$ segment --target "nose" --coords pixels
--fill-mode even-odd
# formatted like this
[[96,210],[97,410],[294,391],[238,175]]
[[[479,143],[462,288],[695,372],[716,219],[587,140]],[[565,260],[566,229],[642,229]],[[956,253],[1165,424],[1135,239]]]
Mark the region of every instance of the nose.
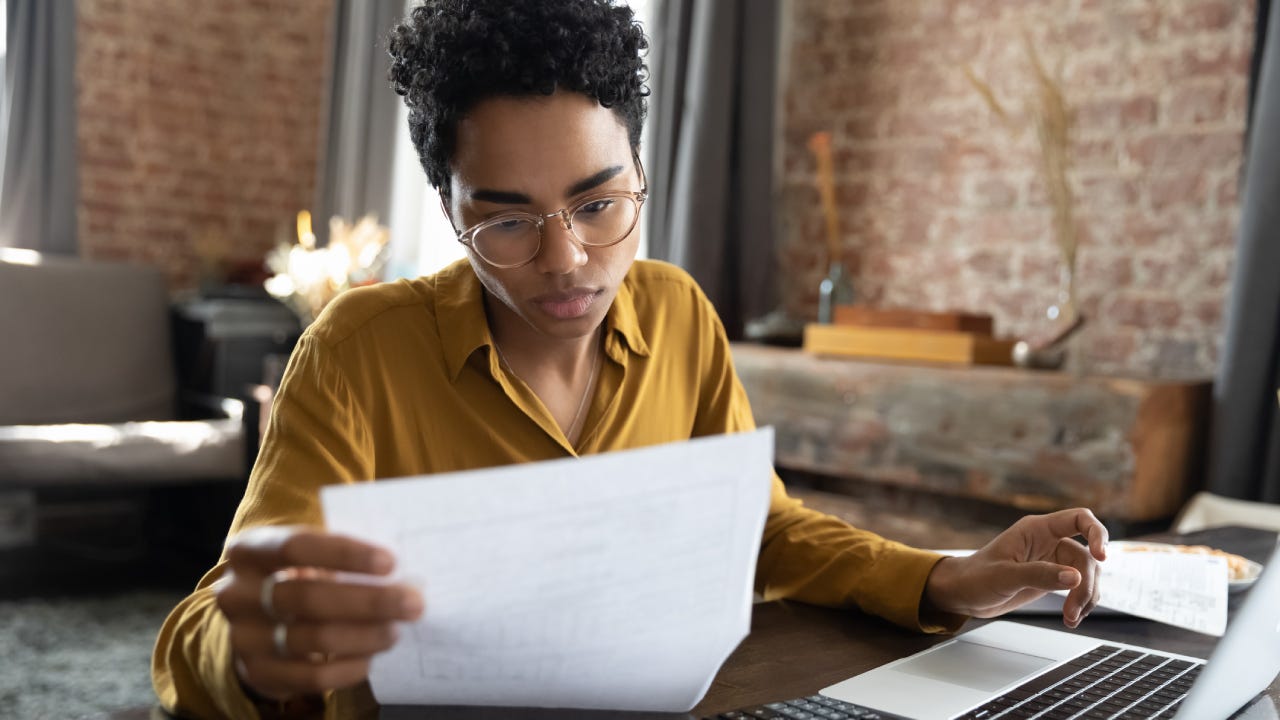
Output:
[[585,265],[588,259],[588,254],[571,229],[567,213],[562,211],[544,222],[542,229],[543,236],[540,250],[534,261],[540,272],[550,274],[567,274]]

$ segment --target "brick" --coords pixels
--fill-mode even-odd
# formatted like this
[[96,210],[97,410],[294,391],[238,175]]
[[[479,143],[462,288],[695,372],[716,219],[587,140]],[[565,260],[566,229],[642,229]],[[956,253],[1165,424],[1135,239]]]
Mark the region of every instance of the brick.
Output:
[[1132,206],[1139,196],[1138,181],[1127,175],[1119,173],[1103,173],[1078,176],[1076,196],[1081,207],[1090,209],[1109,208],[1120,208]]
[[1220,31],[1228,28],[1246,8],[1251,8],[1252,4],[1235,0],[1201,0],[1197,2],[1184,2],[1165,14],[1170,33],[1176,35],[1202,35],[1209,31]]
[[966,185],[966,196],[969,203],[973,206],[979,208],[1010,208],[1017,203],[1019,194],[1017,186],[1008,180],[998,177],[987,176],[972,178]]
[[1171,74],[1172,77],[1189,79],[1202,77],[1213,78],[1231,78],[1246,77],[1252,58],[1252,42],[1247,43],[1202,45],[1198,44],[1185,47],[1174,63]]
[[1200,262],[1200,253],[1187,249],[1178,248],[1173,250],[1136,253],[1134,259],[1136,288],[1155,291],[1167,291],[1197,268]]
[[1194,318],[1197,326],[1202,327],[1214,328],[1222,326],[1228,300],[1225,296],[1189,301],[1188,314]]
[[1111,20],[1113,29],[1117,36],[1133,38],[1145,43],[1151,43],[1157,40],[1159,36],[1162,14],[1159,9],[1149,4],[1145,7],[1127,8],[1116,8],[1113,3],[1108,3],[1106,10],[1111,13]]
[[1125,151],[1129,159],[1143,167],[1156,169],[1186,167],[1202,169],[1219,166],[1226,162],[1234,162],[1242,153],[1242,135],[1237,132],[1219,131],[1161,132],[1150,134],[1126,144]]
[[1116,368],[1128,366],[1138,345],[1135,331],[1122,328],[1097,327],[1102,323],[1091,323],[1090,329],[1085,333],[1082,344],[1084,352],[1092,364]]
[[1031,286],[1056,287],[1061,277],[1062,261],[1059,254],[1056,250],[1047,248],[1028,248],[1021,252],[1015,268],[1015,275],[1023,284]]
[[1178,235],[1181,229],[1176,219],[1171,214],[1161,214],[1155,215],[1135,209],[1125,213],[1120,222],[1122,229],[1122,235],[1126,240],[1126,244],[1133,248],[1144,248],[1154,246]]
[[1147,177],[1145,184],[1149,207],[1158,212],[1179,207],[1204,208],[1208,201],[1208,184],[1204,174],[1190,170],[1181,172],[1167,173],[1153,173]]
[[878,190],[876,201],[882,203],[886,207],[905,212],[916,212],[956,206],[958,193],[951,178],[939,175],[917,175],[896,175],[886,178],[883,182],[883,190]]
[[1240,185],[1242,181],[1237,171],[1232,171],[1224,174],[1217,182],[1214,194],[1219,208],[1233,208],[1238,206],[1240,201],[1239,197]]
[[1080,104],[1076,110],[1076,129],[1083,135],[1094,135],[1100,133],[1113,133],[1122,129],[1151,126],[1156,122],[1157,103],[1154,97],[1147,96],[1111,98],[1095,100]]
[[[1229,109],[1228,100],[1230,93],[1230,88],[1218,80],[1175,88],[1169,95],[1164,112],[1167,123],[1171,125],[1192,125],[1213,123],[1225,120]],[[1245,99],[1241,96],[1234,99],[1240,103]]]
[[1126,72],[1126,68],[1116,63],[1114,58],[1099,56],[1091,57],[1083,55],[1068,61],[1065,65],[1063,78],[1066,89],[1082,92],[1093,90],[1116,90],[1121,88],[1129,78],[1130,74]]
[[1087,51],[1096,49],[1107,45],[1116,37],[1114,32],[1103,20],[1101,15],[1087,14],[1081,19],[1065,23],[1062,27],[1062,34],[1065,38],[1067,46],[1076,51]]
[[1172,298],[1137,296],[1126,294],[1121,294],[1103,309],[1110,320],[1122,326],[1138,328],[1162,328],[1167,329],[1175,327],[1181,318],[1182,308],[1178,301]]
[[1151,375],[1164,378],[1195,378],[1204,377],[1202,355],[1203,342],[1196,338],[1174,337],[1162,337],[1154,340],[1148,370]]
[[1133,282],[1133,258],[1125,253],[1098,251],[1091,247],[1084,247],[1079,250],[1077,275],[1076,280],[1078,287],[1095,288],[1106,291],[1116,291],[1127,287]]
[[1015,267],[1012,256],[1008,253],[991,250],[979,250],[969,255],[963,264],[967,269],[985,277],[989,280],[1001,281],[1015,273]]
[[900,172],[905,174],[916,173],[936,173],[945,166],[947,160],[945,146],[940,141],[928,144],[910,145],[896,149],[893,154],[895,160],[894,167]]
[[1094,170],[1117,170],[1119,166],[1119,146],[1114,138],[1093,138],[1085,140],[1075,137],[1072,143],[1072,152],[1073,166],[1079,171]]

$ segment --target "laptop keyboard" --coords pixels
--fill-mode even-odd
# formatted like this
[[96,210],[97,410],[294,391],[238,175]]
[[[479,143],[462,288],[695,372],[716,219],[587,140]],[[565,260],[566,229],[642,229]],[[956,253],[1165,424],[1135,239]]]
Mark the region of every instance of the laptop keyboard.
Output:
[[[956,720],[1020,720],[1024,719],[1057,720],[1116,718],[1172,718],[1204,664],[1104,645],[1045,673],[961,716]],[[895,720],[898,716],[817,695],[739,710],[715,716],[717,720],[777,719],[808,720],[820,719],[835,720]]]
[[1046,720],[1066,720],[1072,718],[1169,718],[1173,716],[1204,664],[1104,645],[1046,673],[961,716],[958,720],[975,720],[1039,718]]
[[706,720],[910,720],[896,715],[875,711],[867,708],[818,695],[773,703],[720,714]]

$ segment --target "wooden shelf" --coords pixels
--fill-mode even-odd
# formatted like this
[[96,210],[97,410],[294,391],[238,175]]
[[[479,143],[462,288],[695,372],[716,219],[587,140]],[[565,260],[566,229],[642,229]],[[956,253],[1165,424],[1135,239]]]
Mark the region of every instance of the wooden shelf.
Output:
[[751,402],[757,424],[776,427],[778,467],[827,476],[993,502],[1035,513],[1083,504],[1118,522],[1144,522],[1171,517],[1199,486],[1211,386],[1208,380],[1179,382],[1106,377],[1076,377],[1069,374],[993,367],[958,367],[826,358],[795,350],[735,344],[734,361]]

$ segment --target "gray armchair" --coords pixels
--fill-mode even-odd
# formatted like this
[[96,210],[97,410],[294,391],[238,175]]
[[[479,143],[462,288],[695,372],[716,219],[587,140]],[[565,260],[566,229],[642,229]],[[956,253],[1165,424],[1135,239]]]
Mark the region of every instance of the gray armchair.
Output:
[[[202,510],[222,532],[248,475],[243,403],[237,400],[193,397],[179,392],[173,357],[168,293],[160,271],[148,267],[33,255],[0,249],[0,512],[9,505],[9,532],[0,529],[0,548],[22,545],[14,507],[48,502],[84,506],[86,499],[134,498],[148,512],[171,516],[201,512],[201,508],[174,509],[175,496],[197,503],[185,488],[220,484],[228,497],[221,508],[207,507]],[[40,518],[25,535],[31,545],[43,531],[58,525]],[[66,517],[55,511],[47,517]]]

